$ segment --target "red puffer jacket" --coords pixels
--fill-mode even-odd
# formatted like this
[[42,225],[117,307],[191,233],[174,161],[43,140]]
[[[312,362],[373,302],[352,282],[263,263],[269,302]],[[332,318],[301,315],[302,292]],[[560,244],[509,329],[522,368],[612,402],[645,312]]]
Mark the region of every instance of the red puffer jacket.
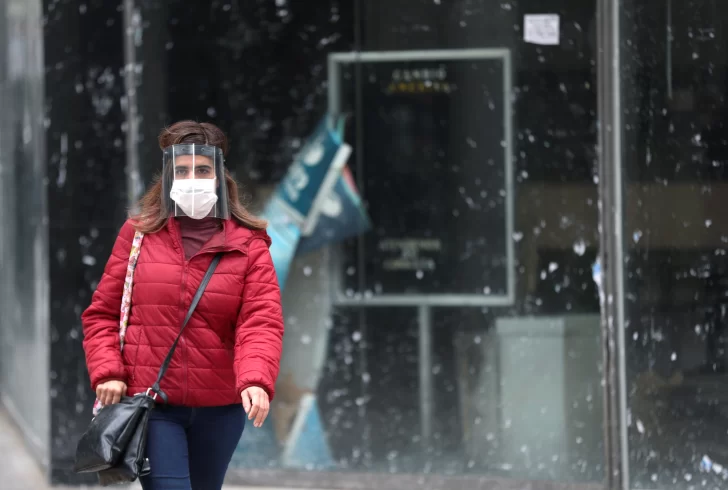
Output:
[[282,347],[283,322],[279,288],[269,251],[270,239],[264,231],[252,231],[232,220],[225,220],[223,229],[189,260],[185,260],[179,224],[173,217],[159,233],[145,235],[135,272],[130,314],[123,353],[119,349],[119,322],[122,293],[134,230],[131,222],[127,221],[121,230],[89,308],[83,313],[84,347],[92,388],[105,381],[118,380],[127,383],[129,395],[145,391],[154,383],[159,369],[180,328],[192,299],[216,252],[224,254],[183,334],[160,388],[168,395],[168,404],[196,407],[229,405],[241,402],[241,392],[248,387],[260,386],[273,398]]

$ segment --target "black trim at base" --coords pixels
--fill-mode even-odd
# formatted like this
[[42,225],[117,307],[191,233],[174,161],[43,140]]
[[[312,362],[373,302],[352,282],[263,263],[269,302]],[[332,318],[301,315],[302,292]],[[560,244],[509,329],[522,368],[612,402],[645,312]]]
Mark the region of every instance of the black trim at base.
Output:
[[281,470],[243,470],[231,468],[227,474],[226,483],[232,485],[274,487],[286,487],[307,489],[311,488],[345,490],[405,490],[409,489],[448,490],[605,490],[604,483],[537,481],[477,476],[468,477],[418,474],[419,475],[395,475],[364,473],[345,473]]

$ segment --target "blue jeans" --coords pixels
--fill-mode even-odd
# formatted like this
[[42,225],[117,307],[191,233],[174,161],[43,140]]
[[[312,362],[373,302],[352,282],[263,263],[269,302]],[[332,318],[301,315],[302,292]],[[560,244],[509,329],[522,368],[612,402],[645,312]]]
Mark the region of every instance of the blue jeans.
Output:
[[148,436],[146,452],[151,468],[151,473],[140,479],[143,490],[220,490],[229,464],[243,432],[246,416],[241,403],[231,406],[196,408],[158,405],[151,413],[148,428]]

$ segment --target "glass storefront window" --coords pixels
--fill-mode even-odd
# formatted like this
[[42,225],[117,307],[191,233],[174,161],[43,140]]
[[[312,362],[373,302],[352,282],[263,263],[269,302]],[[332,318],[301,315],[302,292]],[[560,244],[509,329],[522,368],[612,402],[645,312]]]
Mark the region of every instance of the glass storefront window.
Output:
[[342,135],[353,151],[346,164],[373,226],[358,237],[296,256],[283,289],[287,331],[281,377],[270,421],[264,429],[247,431],[231,465],[232,473],[255,470],[404,475],[493,476],[525,480],[604,482],[603,383],[599,300],[593,272],[599,245],[596,164],[597,115],[595,2],[553,1],[548,9],[560,19],[556,39],[540,44],[524,40],[524,16],[544,13],[542,2],[478,0],[470,2],[397,1],[331,2],[328,9],[283,1],[253,10],[240,2],[164,2],[151,0],[140,3],[139,63],[140,171],[147,182],[155,172],[155,134],[159,126],[181,118],[208,118],[231,132],[232,150],[227,165],[261,201],[272,191],[318,121],[329,111],[348,116]]
[[[451,50],[443,53],[378,51],[342,56],[341,79],[341,110],[355,116],[350,133],[357,159],[356,175],[373,223],[373,230],[342,249],[334,289],[335,313],[347,322],[341,338],[360,337],[359,371],[365,379],[355,390],[364,404],[357,424],[335,446],[344,461],[361,469],[403,473],[495,474],[528,479],[599,481],[603,474],[599,307],[592,273],[597,241],[596,186],[593,179],[594,95],[571,101],[565,80],[554,101],[590,104],[575,112],[585,119],[574,123],[572,111],[557,111],[542,99],[550,85],[521,66],[511,83],[511,50]],[[571,75],[574,94],[589,90],[593,70],[587,61],[585,72]],[[357,434],[368,434],[359,460],[346,457]],[[531,160],[548,161],[554,173],[540,171]],[[334,386],[348,392],[352,385],[344,374]],[[543,106],[522,119],[518,107]],[[553,153],[573,156],[559,161]]]
[[[330,313],[319,318],[330,324],[325,345],[310,349],[321,354],[320,378],[315,392],[331,462],[327,469],[394,474],[494,475],[525,480],[602,482],[604,477],[603,411],[599,300],[592,274],[598,247],[597,180],[595,176],[596,110],[594,6],[564,2],[561,46],[554,48],[522,42],[522,17],[536,6],[482,1],[476,13],[432,5],[407,8],[391,2],[368,2],[362,17],[362,50],[331,55],[329,63],[329,107],[350,117],[343,135],[354,151],[349,163],[373,224],[370,232],[328,251],[326,256],[304,255],[296,260],[288,291],[322,287],[331,300]],[[287,310],[295,322],[292,349],[321,342],[311,322],[327,296],[310,293]],[[408,30],[404,25],[421,25],[424,32]]]
[[724,3],[711,1],[655,2],[636,0],[625,2],[621,18],[623,135],[625,344],[629,470],[631,488],[720,488],[728,477],[728,421],[723,396],[727,391],[726,310],[728,303],[728,263],[726,259],[727,224],[724,211],[727,154],[726,114],[728,52],[725,41],[728,12]]

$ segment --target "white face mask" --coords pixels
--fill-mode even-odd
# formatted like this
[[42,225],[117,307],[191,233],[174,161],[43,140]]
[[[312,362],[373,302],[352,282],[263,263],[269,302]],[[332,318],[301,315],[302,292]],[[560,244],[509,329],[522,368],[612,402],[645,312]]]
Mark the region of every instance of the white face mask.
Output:
[[170,197],[186,215],[194,219],[202,219],[208,216],[210,212],[217,202],[218,198],[216,194],[216,179],[182,179],[173,181],[170,193]]

